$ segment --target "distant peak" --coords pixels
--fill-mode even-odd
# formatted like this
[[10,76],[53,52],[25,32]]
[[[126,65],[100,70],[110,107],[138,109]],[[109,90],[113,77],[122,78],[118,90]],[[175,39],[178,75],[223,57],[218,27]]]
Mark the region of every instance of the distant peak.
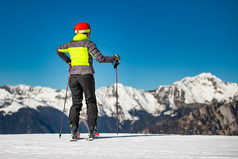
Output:
[[201,74],[191,77],[190,76],[186,77],[179,81],[174,82],[173,84],[180,84],[181,82],[184,83],[192,83],[196,81],[200,81],[199,83],[203,81],[203,82],[208,80],[208,81],[213,79],[214,81],[219,82],[217,81],[222,82],[222,80],[214,75],[213,75],[210,73],[201,73]]
[[210,73],[202,73],[194,77],[207,78],[216,78],[216,76],[215,76]]
[[185,79],[189,80],[187,79],[191,80],[204,79],[212,79],[210,78],[219,79],[214,75],[213,75],[210,73],[202,73],[193,77],[186,77],[182,80],[187,80]]

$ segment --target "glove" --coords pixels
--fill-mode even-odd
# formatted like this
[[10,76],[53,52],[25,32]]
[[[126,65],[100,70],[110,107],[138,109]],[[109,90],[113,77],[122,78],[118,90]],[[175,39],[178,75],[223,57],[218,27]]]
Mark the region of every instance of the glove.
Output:
[[68,64],[70,68],[72,67],[71,62],[68,63]]
[[119,61],[120,60],[120,56],[116,54],[113,56],[114,60],[115,61]]

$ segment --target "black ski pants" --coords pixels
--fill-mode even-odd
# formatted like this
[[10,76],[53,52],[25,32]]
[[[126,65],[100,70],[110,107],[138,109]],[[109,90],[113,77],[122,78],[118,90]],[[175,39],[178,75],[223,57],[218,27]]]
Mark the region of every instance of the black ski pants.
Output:
[[72,105],[70,109],[69,120],[70,124],[78,126],[80,113],[82,107],[83,93],[85,94],[86,103],[87,107],[88,125],[91,126],[96,126],[97,124],[98,111],[96,102],[95,87],[95,83],[94,76],[90,74],[81,75],[81,74],[70,75],[69,85],[72,93],[72,101],[73,101]]

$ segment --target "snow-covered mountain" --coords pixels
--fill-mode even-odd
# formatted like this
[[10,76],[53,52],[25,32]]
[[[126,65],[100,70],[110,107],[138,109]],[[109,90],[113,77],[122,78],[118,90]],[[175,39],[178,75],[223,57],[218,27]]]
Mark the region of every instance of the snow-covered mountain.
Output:
[[[37,109],[38,106],[42,106],[44,107],[49,106],[62,111],[66,92],[63,90],[57,90],[45,87],[33,87],[25,85],[12,86],[7,85],[0,88],[0,110],[5,114],[11,114],[16,112],[22,108],[28,108]],[[129,111],[133,109],[140,110],[144,110],[152,114],[154,113],[157,105],[158,105],[157,101],[151,93],[141,90],[134,89],[130,87],[123,86],[122,84],[118,84],[120,105],[120,109],[125,120],[132,120],[137,118],[130,115]],[[107,87],[103,87],[97,90],[96,91],[97,101],[99,109],[99,116],[104,116],[113,117],[116,111],[115,102],[116,102],[115,95],[115,85]],[[65,112],[67,116],[71,105],[72,105],[71,96],[72,96],[70,90],[67,95],[66,109]],[[86,108],[85,101],[83,101],[84,104],[82,112],[82,117],[85,117]]]
[[[131,87],[127,87],[121,84],[118,84],[119,104],[120,108],[121,120],[136,120],[139,118],[130,114],[130,111],[135,110],[142,110],[147,112],[155,116],[158,115],[157,111],[161,111],[164,109],[163,106],[160,106],[155,97],[149,92],[142,90],[135,89]],[[106,115],[112,117],[116,112],[115,101],[116,103],[115,94],[115,85],[111,85],[113,86],[103,87],[97,90],[96,93],[98,103],[100,110],[101,111],[99,111],[101,115]]]
[[[6,85],[0,88],[0,111],[3,111],[3,114],[11,114],[17,112],[19,109],[24,108],[32,108],[37,110],[38,105],[39,106],[48,106],[53,107],[62,111],[63,107],[62,106],[64,101],[65,95],[65,90],[55,90],[50,88],[37,86],[39,87],[33,87],[25,85],[21,85],[13,86]],[[71,95],[69,92],[68,97],[68,101],[66,101],[70,104],[71,100],[70,99]]]
[[170,86],[161,86],[156,90],[155,95],[156,95],[160,98],[159,99],[163,98],[166,94],[168,97],[168,101],[170,105],[170,107],[174,108],[179,107],[179,103],[176,102],[181,102],[181,101],[186,104],[200,103],[204,103],[208,104],[211,103],[213,99],[215,99],[220,102],[221,101],[228,101],[232,99],[233,99],[233,97],[238,95],[238,84],[234,83],[230,83],[224,82],[220,79],[213,75],[209,73],[203,73],[199,75],[194,77],[187,77],[183,79],[180,81],[174,83]]
[[202,104],[211,104],[213,100],[216,100],[217,102],[226,101],[228,102],[238,96],[238,84],[236,83],[230,83],[224,82],[220,79],[210,73],[203,73],[199,75],[194,77],[187,77],[181,80],[176,82],[169,86],[161,86],[156,90],[151,93],[158,99],[158,103],[160,103],[170,107],[170,108],[175,109],[182,107],[186,107],[186,106],[190,107],[193,105],[199,106],[197,105]]
[[[126,87],[119,83],[119,103],[121,107],[121,113],[123,116],[122,120],[128,120],[139,119],[135,116],[131,115],[130,111],[145,111],[154,116],[158,116],[162,113],[166,113],[172,115],[168,110],[172,110],[177,109],[183,107],[187,107],[198,106],[201,104],[211,104],[215,100],[218,102],[227,101],[227,102],[231,101],[236,97],[238,97],[238,84],[234,83],[230,83],[224,82],[220,79],[210,73],[203,73],[199,75],[194,77],[187,77],[181,80],[176,82],[169,86],[160,86],[158,89],[151,91],[138,90],[131,87]],[[108,116],[112,116],[116,113],[115,106],[115,85],[112,86],[104,87],[97,90],[97,97],[100,108],[101,115],[105,114]]]
[[[187,77],[168,86],[161,86],[157,89],[152,91],[139,90],[119,84],[118,83],[120,123],[126,124],[129,120],[131,125],[136,121],[140,122],[145,119],[146,114],[150,116],[157,119],[162,116],[166,115],[172,117],[178,116],[177,110],[184,108],[200,108],[200,106],[205,104],[208,105],[213,103],[214,101],[219,102],[229,102],[238,97],[238,84],[225,82],[210,73],[203,73],[194,77]],[[2,119],[6,116],[10,116],[23,108],[35,110],[39,112],[39,105],[43,108],[52,108],[62,112],[65,95],[65,90],[57,90],[45,87],[34,87],[23,85],[12,86],[6,85],[0,88],[0,115],[2,112]],[[116,101],[115,94],[115,85],[103,87],[96,90],[97,101],[99,110],[99,117],[105,120],[114,119],[116,115],[116,109],[115,105]],[[70,107],[72,104],[70,90],[68,93],[65,114],[68,115]],[[81,116],[82,119],[86,119],[86,105],[84,104]],[[184,115],[183,113],[178,115]]]

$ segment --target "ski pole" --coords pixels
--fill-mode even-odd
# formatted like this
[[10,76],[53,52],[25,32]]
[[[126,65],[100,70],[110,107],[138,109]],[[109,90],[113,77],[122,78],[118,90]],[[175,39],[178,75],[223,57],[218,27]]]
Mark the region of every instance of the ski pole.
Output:
[[63,111],[62,110],[61,124],[59,138],[61,138],[62,129],[63,123],[64,114],[65,108],[67,97],[68,87],[70,74],[71,68],[71,64],[69,64],[69,67],[68,78],[66,90],[66,92],[64,104]]
[[114,69],[116,69],[116,106],[117,120],[117,135],[119,132],[119,122],[118,107],[118,81],[117,68],[118,64],[119,66],[119,62],[117,59],[114,64]]

